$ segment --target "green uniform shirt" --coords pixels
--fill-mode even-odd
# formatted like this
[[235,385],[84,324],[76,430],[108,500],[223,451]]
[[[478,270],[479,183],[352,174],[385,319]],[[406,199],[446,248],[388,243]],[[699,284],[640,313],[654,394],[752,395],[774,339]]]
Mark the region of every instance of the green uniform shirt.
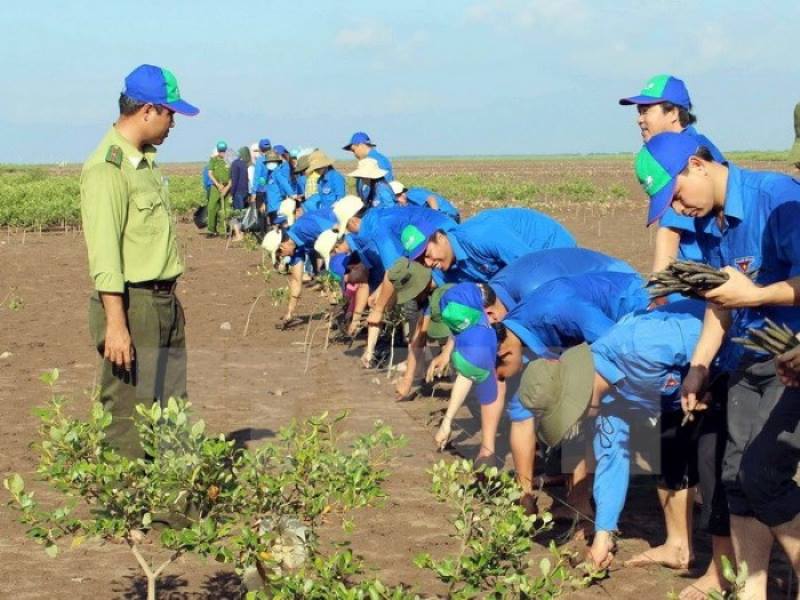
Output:
[[213,176],[220,185],[226,185],[230,180],[230,170],[223,157],[219,156],[215,156],[210,159],[208,167]]
[[88,250],[89,267],[96,291],[122,293],[126,282],[137,282],[172,279],[183,273],[183,264],[178,252],[175,228],[170,212],[167,182],[155,162],[156,149],[149,145],[141,152],[112,127],[84,164],[80,179],[82,221]]

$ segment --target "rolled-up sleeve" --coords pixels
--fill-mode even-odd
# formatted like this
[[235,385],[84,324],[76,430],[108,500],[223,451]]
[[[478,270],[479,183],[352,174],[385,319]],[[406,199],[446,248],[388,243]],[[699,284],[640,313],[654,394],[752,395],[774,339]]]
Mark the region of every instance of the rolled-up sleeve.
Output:
[[128,216],[127,185],[119,168],[109,163],[101,163],[88,168],[81,176],[81,215],[88,252],[89,270],[96,290],[101,292],[120,293],[124,292],[125,280],[123,272],[122,249],[122,235]]

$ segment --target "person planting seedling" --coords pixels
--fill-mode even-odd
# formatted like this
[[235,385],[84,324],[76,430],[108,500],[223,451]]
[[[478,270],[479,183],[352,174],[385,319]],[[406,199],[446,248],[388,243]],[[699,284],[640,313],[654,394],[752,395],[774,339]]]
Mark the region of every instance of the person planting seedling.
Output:
[[395,195],[397,204],[404,206],[414,206],[427,207],[439,211],[443,213],[458,223],[460,222],[460,213],[456,207],[441,195],[425,188],[407,188],[400,182],[395,180],[390,182],[390,186]]
[[[659,417],[661,429],[659,495],[664,496],[690,489],[697,482],[695,422],[684,425],[680,402],[680,385],[688,370],[688,360],[700,335],[703,310],[702,303],[687,300],[644,313],[628,315],[590,346],[584,343],[565,351],[558,360],[538,359],[527,366],[523,375],[519,393],[521,404],[536,415],[539,439],[550,446],[557,446],[584,419],[593,417],[593,448],[597,464],[593,491],[596,508],[596,530],[587,558],[597,568],[607,568],[614,559],[618,526],[629,483],[631,458],[630,431],[635,422],[649,428],[648,417]],[[679,551],[680,559],[687,565],[692,559],[691,527],[683,528],[681,519],[671,519],[667,512],[667,545]],[[713,510],[719,511],[714,522],[725,519],[725,504],[717,497]],[[721,551],[715,540],[715,559],[721,559]]]
[[329,209],[322,209],[303,214],[294,224],[286,230],[279,229],[271,231],[265,236],[262,246],[269,254],[273,266],[279,259],[286,258],[289,265],[289,287],[290,295],[286,313],[280,320],[278,327],[284,329],[300,323],[294,315],[302,290],[302,281],[306,255],[312,250],[320,237],[327,233],[326,238],[333,238],[328,244],[327,254],[323,248],[320,252],[327,264],[330,258],[330,250],[339,234],[328,230],[336,227],[342,232],[348,219],[362,207],[360,200],[354,196],[346,196]]
[[389,172],[379,167],[378,162],[373,158],[364,158],[359,161],[357,169],[347,174],[347,176],[356,178],[359,196],[366,206],[373,208],[389,208],[396,205],[395,196],[386,178]]

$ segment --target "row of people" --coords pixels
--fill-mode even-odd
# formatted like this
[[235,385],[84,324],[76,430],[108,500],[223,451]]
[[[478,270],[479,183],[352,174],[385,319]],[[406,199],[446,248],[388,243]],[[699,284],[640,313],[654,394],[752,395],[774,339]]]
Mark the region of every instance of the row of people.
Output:
[[[471,390],[481,404],[482,442],[478,462],[493,461],[495,439],[504,405],[511,421],[511,451],[526,500],[531,506],[535,429],[548,446],[558,446],[565,437],[590,442],[591,452],[579,457],[573,477],[573,503],[583,515],[594,515],[588,494],[590,463],[596,463],[593,489],[596,531],[589,556],[600,567],[611,563],[630,467],[630,426],[659,415],[662,458],[659,497],[664,508],[668,534],[667,543],[635,558],[684,569],[693,559],[691,509],[698,480],[703,490],[706,525],[712,536],[715,558],[704,577],[681,593],[684,598],[700,597],[710,589],[724,587],[719,562],[723,554],[747,563],[751,570],[746,589],[750,597],[764,598],[769,551],[773,537],[783,546],[796,571],[800,571],[800,491],[794,479],[800,453],[800,398],[792,386],[798,382],[795,356],[781,357],[780,372],[770,357],[743,351],[729,340],[769,317],[798,331],[800,290],[799,183],[786,175],[746,171],[728,162],[712,143],[694,129],[689,95],[680,79],[665,75],[652,78],[639,95],[621,99],[620,104],[636,105],[644,146],[635,160],[635,173],[651,200],[646,224],[658,223],[654,271],[678,257],[702,261],[727,272],[730,282],[706,294],[706,302],[676,301],[653,307],[633,269],[608,256],[599,258],[609,268],[596,268],[574,239],[557,221],[530,209],[505,208],[482,211],[461,224],[428,208],[389,208],[381,201],[383,168],[362,159],[354,175],[377,183],[360,195],[340,200],[338,216],[321,224],[302,244],[319,252],[344,284],[354,287],[353,325],[369,306],[363,366],[373,366],[375,345],[386,309],[395,302],[421,310],[411,333],[406,373],[397,384],[398,397],[406,397],[415,377],[426,370],[419,362],[433,329],[450,337],[430,367],[434,372],[450,362],[458,374],[445,418],[435,439],[442,446],[448,441],[455,412]],[[297,245],[284,240],[272,252],[274,260],[295,253]],[[498,280],[517,286],[518,296],[510,295]],[[549,280],[540,274],[540,265],[553,275]]]

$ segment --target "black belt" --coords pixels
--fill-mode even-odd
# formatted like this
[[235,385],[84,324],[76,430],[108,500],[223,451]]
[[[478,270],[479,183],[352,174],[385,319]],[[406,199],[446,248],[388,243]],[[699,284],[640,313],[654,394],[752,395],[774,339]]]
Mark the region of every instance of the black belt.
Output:
[[151,290],[156,293],[166,293],[170,294],[173,293],[177,284],[177,279],[173,279],[171,280],[153,280],[141,282],[128,282],[127,286],[131,288]]

